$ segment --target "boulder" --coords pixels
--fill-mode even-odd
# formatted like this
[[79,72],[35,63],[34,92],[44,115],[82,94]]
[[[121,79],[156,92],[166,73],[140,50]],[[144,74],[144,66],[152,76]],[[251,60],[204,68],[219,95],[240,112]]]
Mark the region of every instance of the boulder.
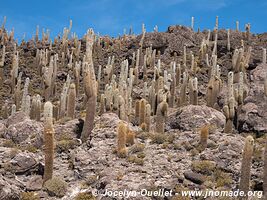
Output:
[[6,123],[7,129],[3,134],[4,139],[9,139],[13,141],[14,143],[19,144],[22,146],[26,146],[30,144],[36,147],[36,148],[40,148],[43,142],[43,124],[34,120],[32,120],[22,112],[17,112],[12,116],[8,118]]
[[259,134],[266,133],[267,131],[267,98],[264,94],[264,79],[265,75],[267,72],[267,65],[265,65],[261,64],[251,71],[251,78],[253,81],[250,86],[250,89],[247,97],[245,98],[244,103],[240,110],[238,114],[238,128],[239,132],[254,132]]
[[215,125],[217,129],[223,129],[226,119],[223,113],[210,107],[208,107],[204,105],[198,106],[200,105],[190,105],[180,108],[169,116],[166,123],[171,129],[180,129],[189,131],[198,128],[200,128],[207,124]]

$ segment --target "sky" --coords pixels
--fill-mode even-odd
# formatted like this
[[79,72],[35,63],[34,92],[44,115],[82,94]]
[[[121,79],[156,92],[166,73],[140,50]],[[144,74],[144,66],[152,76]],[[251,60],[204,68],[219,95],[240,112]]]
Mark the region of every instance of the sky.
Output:
[[73,31],[80,37],[84,35],[88,28],[93,28],[95,32],[101,35],[109,35],[115,37],[123,34],[125,28],[128,31],[131,26],[135,34],[140,34],[142,25],[144,22],[147,32],[151,32],[157,24],[159,31],[166,31],[169,25],[182,25],[191,26],[191,17],[194,16],[195,20],[195,30],[199,29],[214,29],[216,16],[219,16],[219,28],[235,29],[235,22],[238,20],[240,24],[240,29],[243,31],[246,23],[251,23],[251,31],[255,33],[260,33],[267,32],[267,0],[74,0],[45,0],[41,1],[37,0],[1,0],[0,19],[1,24],[5,15],[7,17],[6,28],[10,31],[13,27],[15,31],[15,37],[20,41],[25,33],[27,39],[31,38],[35,34],[36,26],[39,25],[40,29],[49,29],[52,38],[63,32],[63,28],[69,26],[69,20],[72,19],[73,23],[72,33]]

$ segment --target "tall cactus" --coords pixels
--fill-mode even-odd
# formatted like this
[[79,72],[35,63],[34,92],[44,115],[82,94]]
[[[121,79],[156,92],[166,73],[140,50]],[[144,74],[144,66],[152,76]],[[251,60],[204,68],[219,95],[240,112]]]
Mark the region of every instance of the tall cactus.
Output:
[[125,157],[127,153],[126,148],[126,142],[127,126],[122,122],[124,121],[120,121],[117,128],[117,153],[119,157]]
[[75,107],[76,101],[75,103],[76,99],[76,90],[75,85],[73,82],[70,86],[68,95],[68,99],[67,104],[68,102],[67,109],[67,117],[71,118],[72,120],[75,116]]
[[[242,192],[243,191],[246,195],[249,190],[250,186],[251,170],[252,160],[254,144],[254,140],[252,136],[248,136],[245,140],[245,145],[243,151],[242,157],[241,174],[239,185],[239,188]],[[247,199],[246,197],[245,199]]]
[[54,154],[54,137],[53,118],[53,107],[52,103],[48,101],[44,105],[44,148],[45,158],[44,175],[43,180],[44,178],[44,183],[48,180],[52,178],[53,174],[53,170]]
[[87,140],[93,129],[94,119],[95,118],[97,94],[97,85],[94,71],[93,67],[93,63],[91,63],[88,68],[84,73],[84,90],[87,98],[86,109],[86,114],[85,121],[83,129],[81,136],[81,139],[84,143]]
[[156,117],[156,132],[159,133],[164,133],[165,121],[167,116],[168,106],[168,105],[166,101],[162,101],[158,106],[157,108]]

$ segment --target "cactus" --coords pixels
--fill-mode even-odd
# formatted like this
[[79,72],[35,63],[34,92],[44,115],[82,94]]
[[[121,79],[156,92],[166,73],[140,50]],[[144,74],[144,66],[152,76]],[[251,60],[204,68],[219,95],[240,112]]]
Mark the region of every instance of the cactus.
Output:
[[76,99],[76,90],[75,85],[73,82],[70,86],[68,94],[68,98],[67,103],[68,103],[67,108],[67,117],[71,118],[72,120],[75,116],[75,107],[76,101],[75,103]]
[[263,56],[262,63],[265,64],[266,64],[266,48],[263,48]]
[[125,106],[125,102],[124,98],[120,95],[118,98],[119,112],[119,117],[122,121],[123,120],[127,121],[127,114]]
[[264,93],[267,98],[267,75],[264,80]]
[[192,17],[191,20],[191,29],[194,30],[194,17]]
[[16,112],[16,105],[14,104],[12,104],[11,111],[11,116],[13,116]]
[[144,123],[145,123],[147,127],[146,126],[146,131],[149,132],[150,132],[151,117],[151,108],[150,104],[147,104],[145,110],[146,111],[145,115],[145,119]]
[[264,195],[263,199],[267,199],[267,141],[265,141],[264,157],[263,159],[264,159],[263,174],[263,189]]
[[190,79],[190,86],[189,84],[190,92],[190,104],[194,105],[198,105],[198,81],[196,77],[192,79]]
[[167,116],[168,106],[167,102],[166,101],[162,101],[158,106],[157,108],[156,117],[156,132],[159,133],[164,133],[165,121]]
[[135,138],[135,133],[129,129],[128,129],[126,137],[126,144],[131,145],[132,145],[136,142],[134,142]]
[[184,72],[183,75],[183,82],[180,89],[180,99],[179,106],[182,106],[186,104],[186,98],[187,100],[186,96],[187,84],[188,80],[188,76],[186,72]]
[[246,195],[249,190],[250,186],[251,169],[253,152],[254,144],[254,140],[252,136],[247,136],[245,140],[245,145],[243,151],[242,157],[241,174],[240,178],[239,187],[240,191],[243,191]]
[[140,100],[136,100],[135,105],[135,118],[139,123],[140,109]]
[[140,125],[145,122],[145,121],[146,109],[145,111],[146,107],[146,100],[145,99],[141,99],[140,101],[139,116],[139,125]]
[[120,121],[117,128],[117,153],[118,157],[126,157],[127,152],[126,147],[126,141],[127,127],[124,123],[123,121]]
[[102,115],[105,111],[105,95],[103,94],[101,94],[100,101],[99,115]]
[[24,87],[23,90],[23,94],[22,98],[21,107],[22,111],[25,112],[27,111],[27,102],[28,90],[30,82],[30,79],[27,77],[25,81]]
[[45,158],[44,175],[43,177],[44,183],[48,180],[52,178],[53,174],[53,170],[54,152],[54,137],[53,118],[53,107],[52,103],[48,101],[44,105],[44,148]]
[[91,132],[93,129],[94,120],[96,109],[97,88],[97,84],[95,79],[95,75],[93,67],[93,63],[92,62],[89,66],[89,67],[84,73],[84,88],[87,99],[86,108],[86,116],[84,125],[81,137],[82,141],[85,142],[91,133]]
[[5,57],[6,53],[5,50],[5,46],[3,46],[2,57],[0,63],[0,87],[4,86],[3,85],[4,79],[4,69]]
[[239,21],[236,21],[236,32],[239,32]]
[[227,50],[230,51],[231,50],[230,39],[230,29],[228,29],[227,32]]
[[7,99],[2,107],[2,114],[4,119],[7,119],[8,117],[8,102]]
[[207,143],[209,135],[209,131],[210,125],[208,124],[209,125],[205,125],[201,128],[200,133],[200,142],[199,147],[200,145],[200,150],[203,151],[207,148]]

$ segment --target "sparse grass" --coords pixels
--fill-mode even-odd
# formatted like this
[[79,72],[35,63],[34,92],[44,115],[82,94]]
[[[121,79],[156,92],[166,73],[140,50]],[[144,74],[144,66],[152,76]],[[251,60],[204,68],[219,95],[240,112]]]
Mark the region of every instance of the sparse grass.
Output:
[[40,200],[40,197],[38,193],[34,192],[22,192],[20,195],[20,200]]
[[204,161],[193,161],[192,164],[192,170],[197,172],[200,173],[207,175],[209,175],[215,170],[216,166],[216,164],[214,162],[206,160],[202,160]]
[[67,183],[65,181],[58,177],[53,177],[53,178],[45,182],[44,187],[44,188],[48,193],[51,196],[62,197],[66,194],[67,190]]
[[65,152],[66,152],[71,149],[75,148],[76,144],[77,143],[73,140],[61,140],[57,142],[56,148],[58,153]]
[[87,192],[83,192],[78,194],[77,195],[74,200],[95,200],[96,199],[91,193]]
[[16,147],[16,144],[11,140],[5,140],[3,143],[3,147],[12,148]]
[[136,143],[138,144],[134,144],[130,149],[129,152],[132,153],[136,153],[144,151],[145,147],[145,145],[140,143]]
[[154,144],[162,144],[167,141],[167,135],[165,134],[160,133],[156,133],[152,135],[151,136],[151,140],[153,141],[150,141]]
[[140,166],[144,165],[144,160],[145,159],[141,158],[136,157],[138,156],[133,155],[129,156],[127,160],[132,163],[134,163],[138,165],[142,165]]

